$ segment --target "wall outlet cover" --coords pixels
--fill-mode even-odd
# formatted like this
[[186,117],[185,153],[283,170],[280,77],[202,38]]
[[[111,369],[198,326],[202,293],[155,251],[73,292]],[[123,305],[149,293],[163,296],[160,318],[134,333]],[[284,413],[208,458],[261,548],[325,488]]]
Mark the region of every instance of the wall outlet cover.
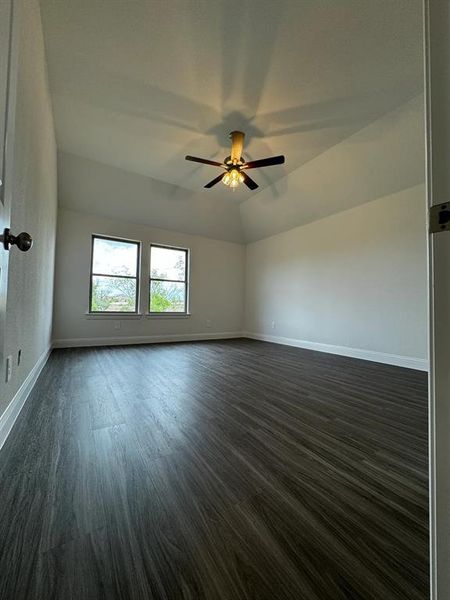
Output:
[[6,357],[6,373],[5,380],[7,384],[10,380],[11,380],[13,367],[13,358],[11,355]]

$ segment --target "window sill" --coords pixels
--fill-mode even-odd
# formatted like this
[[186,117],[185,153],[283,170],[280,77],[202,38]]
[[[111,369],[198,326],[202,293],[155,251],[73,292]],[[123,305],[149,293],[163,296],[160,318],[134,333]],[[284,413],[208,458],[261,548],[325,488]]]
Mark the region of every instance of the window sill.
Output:
[[190,318],[191,313],[148,313],[144,314],[142,313],[108,312],[100,313],[85,312],[85,318],[91,320],[101,320],[105,319],[118,320],[139,320],[143,318],[150,319],[183,319]]
[[145,316],[146,319],[183,319],[191,317],[191,313],[178,313],[180,314],[174,313],[147,313]]
[[124,319],[129,320],[137,320],[142,318],[142,313],[111,312],[97,313],[89,312],[85,312],[85,318],[90,319],[107,319],[120,320]]

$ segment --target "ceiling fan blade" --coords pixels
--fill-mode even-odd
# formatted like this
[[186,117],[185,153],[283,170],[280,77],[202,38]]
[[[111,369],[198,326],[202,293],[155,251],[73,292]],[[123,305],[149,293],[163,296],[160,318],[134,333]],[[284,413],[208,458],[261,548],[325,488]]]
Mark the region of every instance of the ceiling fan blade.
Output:
[[243,169],[248,169],[265,167],[275,165],[282,164],[285,162],[285,158],[282,154],[278,156],[276,156],[263,159],[256,160],[248,162],[241,167]]
[[245,133],[238,131],[234,131],[229,134],[232,140],[231,154],[230,157],[232,162],[234,164],[240,161],[242,155]]
[[184,157],[186,160],[200,163],[215,166],[221,167],[225,168],[225,164],[221,163],[207,159],[191,156],[188,155]]
[[217,183],[221,181],[224,175],[222,174],[219,175],[219,176],[215,178],[204,186],[206,188],[210,188],[217,184]]
[[244,172],[241,171],[241,172],[244,177],[244,184],[247,185],[248,188],[252,190],[256,189],[259,187],[257,183],[252,179]]

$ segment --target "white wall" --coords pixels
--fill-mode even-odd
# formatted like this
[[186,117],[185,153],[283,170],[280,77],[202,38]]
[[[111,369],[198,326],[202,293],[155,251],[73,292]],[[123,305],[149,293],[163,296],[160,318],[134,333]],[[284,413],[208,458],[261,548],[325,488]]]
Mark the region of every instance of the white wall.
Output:
[[424,367],[427,356],[427,289],[425,192],[422,184],[326,218],[247,245],[245,327],[248,332],[265,336],[288,338],[282,341],[318,348],[317,343],[340,347],[337,352],[351,355],[350,349],[363,350],[355,355],[368,356],[375,360],[395,362],[395,355],[417,359],[410,362],[411,366]]
[[[10,256],[6,324],[6,353],[12,355],[15,361],[12,379],[5,385],[3,374],[0,380],[0,415],[2,413],[39,359],[48,348],[51,340],[53,284],[54,249],[56,222],[56,153],[51,106],[48,92],[47,79],[39,6],[37,0],[24,0],[21,14],[16,122],[15,159],[13,178],[13,202],[10,227],[13,232],[28,231],[34,239],[34,245],[28,253],[22,253],[13,248]],[[17,366],[18,349],[22,349],[21,365]]]
[[420,94],[413,98],[302,165],[272,186],[252,195],[240,205],[243,231],[246,241],[252,242],[320,219],[419,184],[424,182],[425,173],[424,122],[424,95]]
[[[239,244],[139,225],[60,208],[58,215],[58,228],[56,258],[54,330],[53,336],[59,346],[128,341],[144,341],[154,339],[173,339],[169,337],[197,336],[235,335],[242,331],[245,252],[245,247]],[[85,314],[88,309],[91,239],[92,233],[116,236],[142,241],[142,306],[145,312],[147,297],[149,265],[149,246],[151,242],[186,247],[191,250],[190,303],[191,316],[184,318],[157,317],[136,319],[92,317]],[[120,321],[120,329],[115,329],[115,323]],[[206,320],[211,320],[211,326],[207,327]]]
[[[59,212],[55,285],[54,339],[59,346],[129,342],[140,342],[238,334],[242,331],[268,339],[418,368],[426,368],[427,361],[425,192],[422,184],[245,246],[106,218],[61,208]],[[107,318],[87,316],[89,291],[90,241],[93,232],[143,241],[141,305],[145,308],[147,299],[148,247],[151,242],[184,246],[191,249],[191,316],[187,318]],[[120,329],[114,328],[120,320]]]

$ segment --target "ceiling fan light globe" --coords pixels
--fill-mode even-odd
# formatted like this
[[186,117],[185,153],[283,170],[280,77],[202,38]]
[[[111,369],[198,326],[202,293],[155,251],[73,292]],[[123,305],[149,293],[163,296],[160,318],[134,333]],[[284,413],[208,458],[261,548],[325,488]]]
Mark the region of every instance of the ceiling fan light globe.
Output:
[[231,180],[235,182],[240,183],[241,181],[241,174],[239,170],[237,169],[232,169],[230,172]]
[[237,169],[232,169],[223,175],[222,182],[226,185],[232,188],[236,188],[238,185],[244,181],[244,177],[242,173]]

